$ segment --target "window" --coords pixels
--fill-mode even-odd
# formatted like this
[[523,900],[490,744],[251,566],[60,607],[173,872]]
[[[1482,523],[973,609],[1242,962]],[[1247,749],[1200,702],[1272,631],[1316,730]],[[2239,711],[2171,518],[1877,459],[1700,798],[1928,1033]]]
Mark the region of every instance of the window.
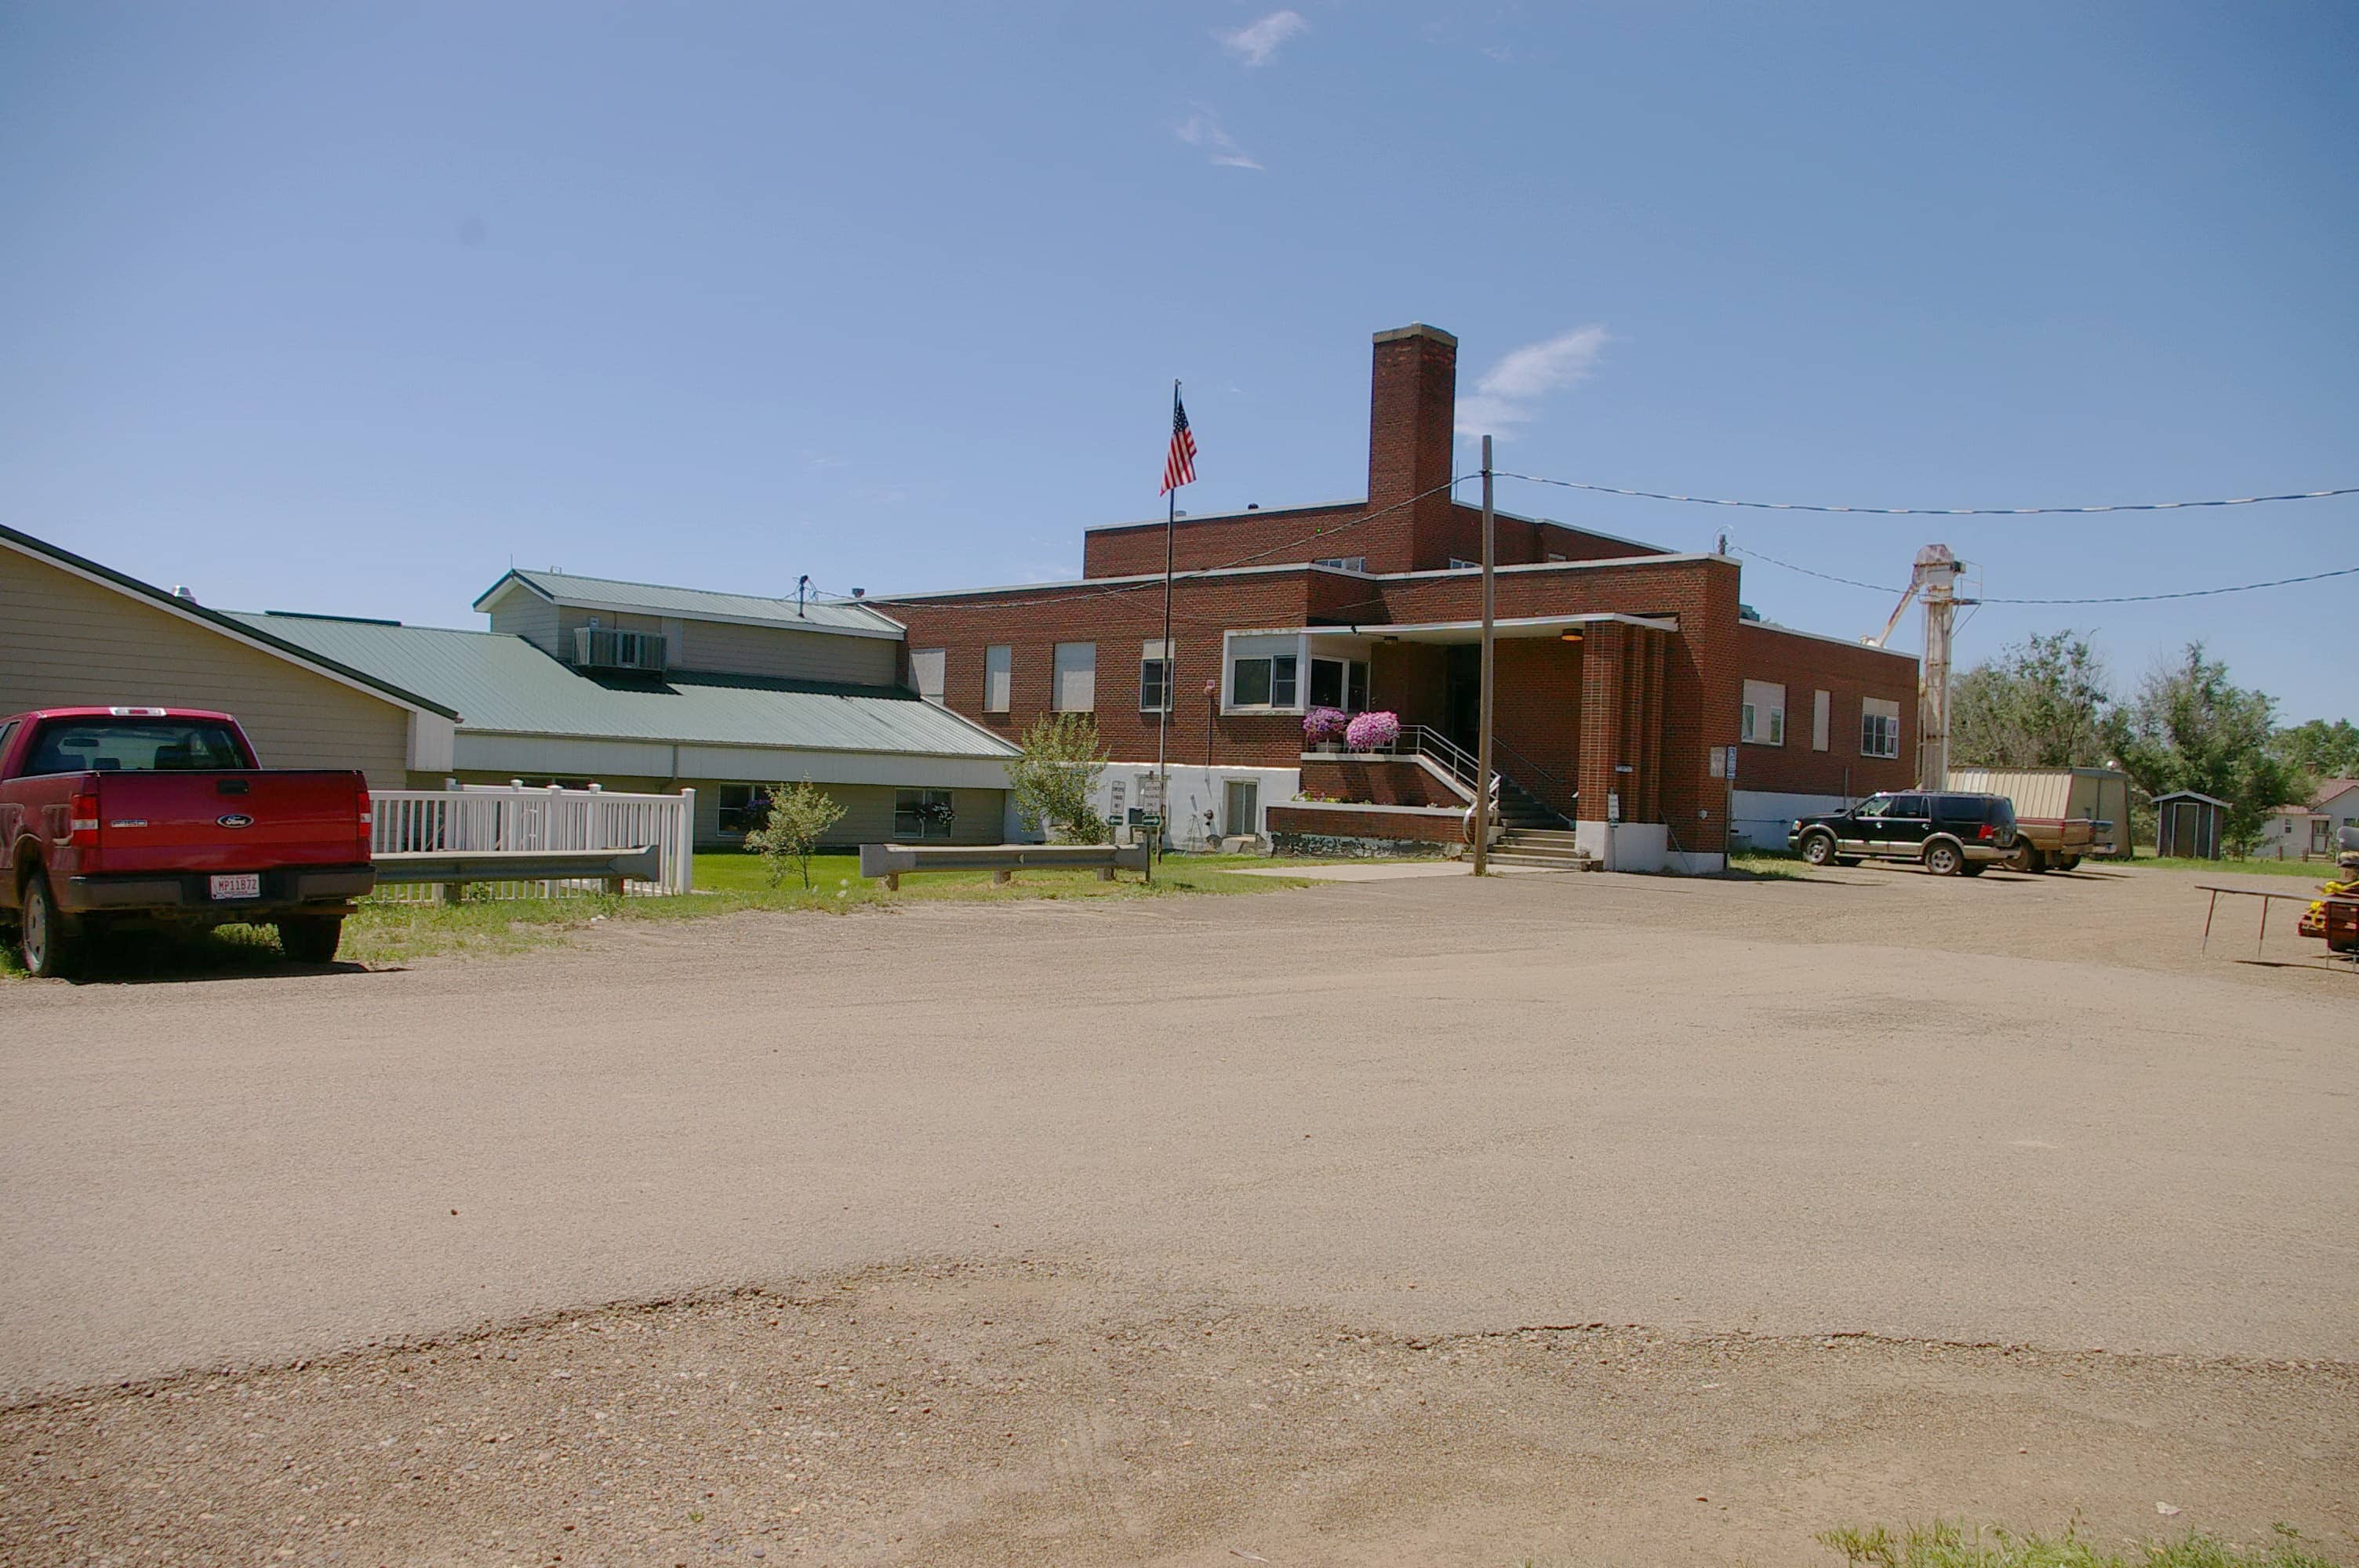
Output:
[[951,790],[901,788],[897,790],[894,828],[896,839],[901,841],[950,838],[955,816]]
[[766,786],[744,784],[722,784],[718,792],[719,811],[718,831],[724,836],[741,837],[764,826],[767,818],[769,803]]
[[1451,570],[1480,569],[1480,561],[1453,557],[1449,558],[1448,567]]
[[1899,754],[1899,704],[1893,700],[1868,698],[1863,700],[1860,754],[1872,757],[1897,758]]
[[1298,704],[1298,657],[1288,655],[1238,657],[1232,665],[1232,706],[1290,708]]
[[942,648],[913,649],[910,654],[913,681],[920,696],[928,701],[941,703],[944,695],[946,654]]
[[1095,644],[1092,643],[1060,643],[1055,645],[1053,656],[1054,676],[1051,705],[1060,712],[1089,712],[1094,709]]
[[1012,647],[1008,645],[991,645],[985,649],[984,708],[986,712],[1003,713],[1009,711],[1012,683]]
[[1335,708],[1348,712],[1364,711],[1367,706],[1368,664],[1364,661],[1314,657],[1310,662],[1309,706]]
[[1315,559],[1312,565],[1356,572],[1365,572],[1367,560],[1364,555],[1345,557],[1325,557]]
[[238,770],[249,765],[230,729],[218,721],[157,719],[89,718],[49,720],[36,730],[22,772],[27,776],[64,774],[82,772]]
[[1817,689],[1814,693],[1812,717],[1812,750],[1825,752],[1830,748],[1831,721],[1831,692]]
[[1785,739],[1785,688],[1782,684],[1747,680],[1744,682],[1740,738],[1745,742],[1772,746],[1782,746]]
[[1159,641],[1148,641],[1142,644],[1140,668],[1139,708],[1142,712],[1169,711],[1171,708],[1170,672],[1170,653],[1169,644]]

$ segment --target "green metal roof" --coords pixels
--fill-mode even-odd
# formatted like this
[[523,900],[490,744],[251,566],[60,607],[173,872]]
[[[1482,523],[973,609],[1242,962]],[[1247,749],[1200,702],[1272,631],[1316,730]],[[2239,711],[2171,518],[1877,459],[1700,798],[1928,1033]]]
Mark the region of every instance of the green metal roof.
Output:
[[520,636],[277,613],[234,615],[241,623],[404,687],[427,693],[458,711],[461,730],[995,759],[1015,756],[1016,749],[984,729],[904,690],[679,672],[659,676],[592,676],[570,668]]
[[902,632],[898,622],[863,604],[810,598],[799,609],[795,600],[654,585],[550,572],[512,569],[473,603],[480,610],[513,580],[559,603],[622,611],[777,626],[803,631],[898,637]]

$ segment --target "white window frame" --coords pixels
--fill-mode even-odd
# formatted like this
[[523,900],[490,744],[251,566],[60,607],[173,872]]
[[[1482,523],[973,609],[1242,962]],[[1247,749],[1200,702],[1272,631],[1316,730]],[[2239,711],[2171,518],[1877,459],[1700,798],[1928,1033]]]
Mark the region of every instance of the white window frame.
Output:
[[1899,704],[1896,699],[1863,698],[1861,726],[1861,756],[1897,759],[1900,753],[1900,725]]
[[[912,649],[910,654],[912,683],[922,698],[940,706],[944,702],[947,663],[946,650],[940,647]],[[928,683],[930,675],[930,690]]]
[[1366,573],[1366,558],[1364,555],[1345,557],[1324,557],[1316,559],[1310,564],[1320,567],[1359,573]]
[[1772,747],[1783,747],[1785,741],[1786,689],[1783,684],[1745,679],[1743,684],[1743,701],[1739,737],[1744,743]]
[[[896,789],[894,827],[894,840],[899,842],[936,840],[948,841],[954,834],[954,795],[951,789],[901,786]],[[938,800],[940,804],[952,807],[953,821],[938,822],[921,812]],[[917,832],[913,835],[904,831],[902,820],[904,812],[919,812]]]
[[984,710],[988,713],[1005,713],[1010,711],[1012,693],[1012,645],[995,644],[985,647],[984,665]]
[[[1094,642],[1061,642],[1055,644],[1052,654],[1051,708],[1057,712],[1093,712],[1096,666],[1096,645]],[[1081,701],[1069,701],[1069,682],[1085,683],[1086,688]],[[1069,651],[1086,651],[1086,669],[1082,665],[1078,655],[1069,655]]]
[[[1171,664],[1171,644],[1159,640],[1145,640],[1141,643],[1138,697],[1139,710],[1143,713],[1169,712],[1173,710],[1173,695]],[[1149,669],[1160,665],[1163,699],[1159,707],[1149,702]]]
[[[1305,712],[1311,707],[1332,707],[1348,713],[1367,711],[1370,677],[1370,661],[1364,658],[1353,658],[1347,654],[1321,653],[1314,650],[1308,657],[1300,695]],[[1322,664],[1341,666],[1339,680],[1341,697],[1332,704],[1320,703],[1312,693],[1317,678],[1317,666]],[[1353,698],[1356,683],[1360,701],[1355,707]]]
[[1811,750],[1821,752],[1829,752],[1831,741],[1832,693],[1823,689],[1818,689],[1813,694]]
[[[1221,691],[1223,713],[1253,714],[1299,713],[1304,710],[1302,698],[1307,687],[1309,640],[1305,634],[1293,632],[1249,633],[1232,632],[1223,633]],[[1287,658],[1293,660],[1295,692],[1291,703],[1270,701],[1246,704],[1237,701],[1237,679],[1239,665],[1244,663]],[[1274,696],[1276,671],[1272,668]]]

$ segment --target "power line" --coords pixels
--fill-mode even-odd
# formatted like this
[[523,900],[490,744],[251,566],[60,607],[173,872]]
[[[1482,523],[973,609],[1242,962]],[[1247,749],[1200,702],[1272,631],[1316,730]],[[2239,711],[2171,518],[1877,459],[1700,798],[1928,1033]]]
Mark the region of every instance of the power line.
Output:
[[[2060,598],[2024,598],[1983,596],[1962,603],[2057,606],[2161,601],[2238,593],[2329,579],[2359,573],[2359,566],[2254,583],[2157,593]],[[1732,546],[1731,552],[1809,577],[1889,595],[1897,595],[1907,590],[1863,582],[1821,572],[1755,551]]]
[[1712,506],[1826,514],[1946,516],[2076,514],[2239,506],[2359,494],[2359,486],[2239,498],[2074,506],[1933,508],[1854,506],[1735,500],[1647,492],[1495,470],[1495,476],[1595,493]]
[[1897,595],[1906,590],[1860,581],[1826,573],[1782,560],[1759,552],[1730,545],[1727,553],[1749,557],[1799,574],[1839,584],[1890,595]]
[[2035,598],[1986,598],[1980,602],[2001,604],[2043,605],[2104,604],[2179,600],[2236,593],[2328,579],[2359,573],[2359,566],[2256,583],[2162,593],[2057,599]]

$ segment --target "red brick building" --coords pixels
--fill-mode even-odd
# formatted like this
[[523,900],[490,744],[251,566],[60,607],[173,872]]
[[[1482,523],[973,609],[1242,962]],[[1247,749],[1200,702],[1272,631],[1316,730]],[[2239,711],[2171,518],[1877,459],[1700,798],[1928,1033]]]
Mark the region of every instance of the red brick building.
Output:
[[[1456,339],[1418,324],[1375,336],[1367,498],[1346,503],[1180,519],[1170,651],[1162,646],[1164,524],[1127,524],[1088,530],[1080,580],[905,596],[874,602],[907,625],[912,685],[962,714],[1012,738],[1044,711],[1090,710],[1112,752],[1105,805],[1117,817],[1135,812],[1168,709],[1174,837],[1277,831],[1382,839],[1454,837],[1471,784],[1479,687],[1480,511],[1452,496]],[[1912,657],[1765,624],[1741,611],[1739,563],[1723,556],[1681,554],[1551,521],[1496,514],[1495,767],[1529,823],[1552,814],[1613,865],[1714,868],[1736,828],[1767,838],[1796,810],[1910,783],[1917,666]],[[1308,752],[1302,718],[1313,707],[1396,712],[1408,732],[1389,761]]]

